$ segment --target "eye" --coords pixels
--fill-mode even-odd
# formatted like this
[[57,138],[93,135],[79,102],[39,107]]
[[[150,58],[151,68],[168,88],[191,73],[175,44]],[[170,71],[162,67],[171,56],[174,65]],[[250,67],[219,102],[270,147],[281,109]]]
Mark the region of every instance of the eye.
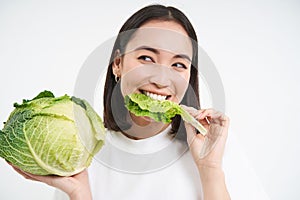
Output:
[[171,65],[175,67],[178,68],[187,69],[186,65],[182,63],[175,63]]
[[150,56],[142,55],[143,56],[139,56],[138,59],[141,60],[149,62],[154,62],[154,61]]

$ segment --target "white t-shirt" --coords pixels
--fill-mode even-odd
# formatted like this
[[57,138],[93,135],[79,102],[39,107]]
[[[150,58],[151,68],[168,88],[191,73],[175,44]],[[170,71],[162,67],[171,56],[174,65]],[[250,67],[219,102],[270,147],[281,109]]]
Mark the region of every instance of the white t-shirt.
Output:
[[[186,143],[169,136],[169,128],[159,134],[149,138],[140,140],[133,140],[128,138],[119,132],[109,131],[107,133],[106,143],[101,150],[95,157],[88,171],[93,200],[154,200],[181,200],[185,199],[192,200],[202,200],[202,188],[199,174]],[[227,143],[228,150],[226,149],[223,162],[227,187],[232,199],[254,200],[268,200],[268,199],[257,179],[255,179],[255,174],[243,160],[238,150],[233,147],[237,145],[229,137]],[[69,199],[64,193],[57,191],[55,195],[55,200],[65,199]]]

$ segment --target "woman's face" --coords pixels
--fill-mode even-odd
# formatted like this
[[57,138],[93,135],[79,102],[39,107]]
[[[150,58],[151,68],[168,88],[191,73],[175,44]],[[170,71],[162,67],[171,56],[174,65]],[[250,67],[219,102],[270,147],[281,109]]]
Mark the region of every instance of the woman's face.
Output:
[[121,91],[124,96],[133,93],[142,93],[155,99],[161,100],[166,99],[178,103],[180,103],[187,89],[189,83],[191,63],[193,51],[191,41],[183,27],[177,23],[172,21],[162,21],[154,20],[146,23],[139,28],[134,34],[128,43],[124,54],[119,59],[114,61],[113,68],[114,74],[117,74],[121,79]]

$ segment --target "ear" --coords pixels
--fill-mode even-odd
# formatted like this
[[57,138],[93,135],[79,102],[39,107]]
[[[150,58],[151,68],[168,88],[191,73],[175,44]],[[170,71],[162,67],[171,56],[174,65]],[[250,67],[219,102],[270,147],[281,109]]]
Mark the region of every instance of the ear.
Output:
[[115,51],[114,58],[112,65],[113,74],[118,77],[122,76],[121,75],[121,70],[122,58],[120,52],[120,50],[118,49]]

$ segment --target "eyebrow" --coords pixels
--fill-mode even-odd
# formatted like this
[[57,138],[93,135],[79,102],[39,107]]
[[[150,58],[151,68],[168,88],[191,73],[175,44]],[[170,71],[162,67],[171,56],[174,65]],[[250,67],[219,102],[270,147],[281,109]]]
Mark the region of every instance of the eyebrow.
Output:
[[[159,50],[148,46],[139,46],[141,47],[136,47],[138,48],[134,49],[134,51],[141,50],[145,50],[150,51],[156,54],[160,54]],[[191,59],[188,55],[184,54],[178,54],[173,57],[175,58],[181,58],[186,59],[191,62]]]
[[192,62],[190,57],[185,54],[177,54],[179,55],[175,55],[174,58],[181,58],[186,59],[190,62]]

